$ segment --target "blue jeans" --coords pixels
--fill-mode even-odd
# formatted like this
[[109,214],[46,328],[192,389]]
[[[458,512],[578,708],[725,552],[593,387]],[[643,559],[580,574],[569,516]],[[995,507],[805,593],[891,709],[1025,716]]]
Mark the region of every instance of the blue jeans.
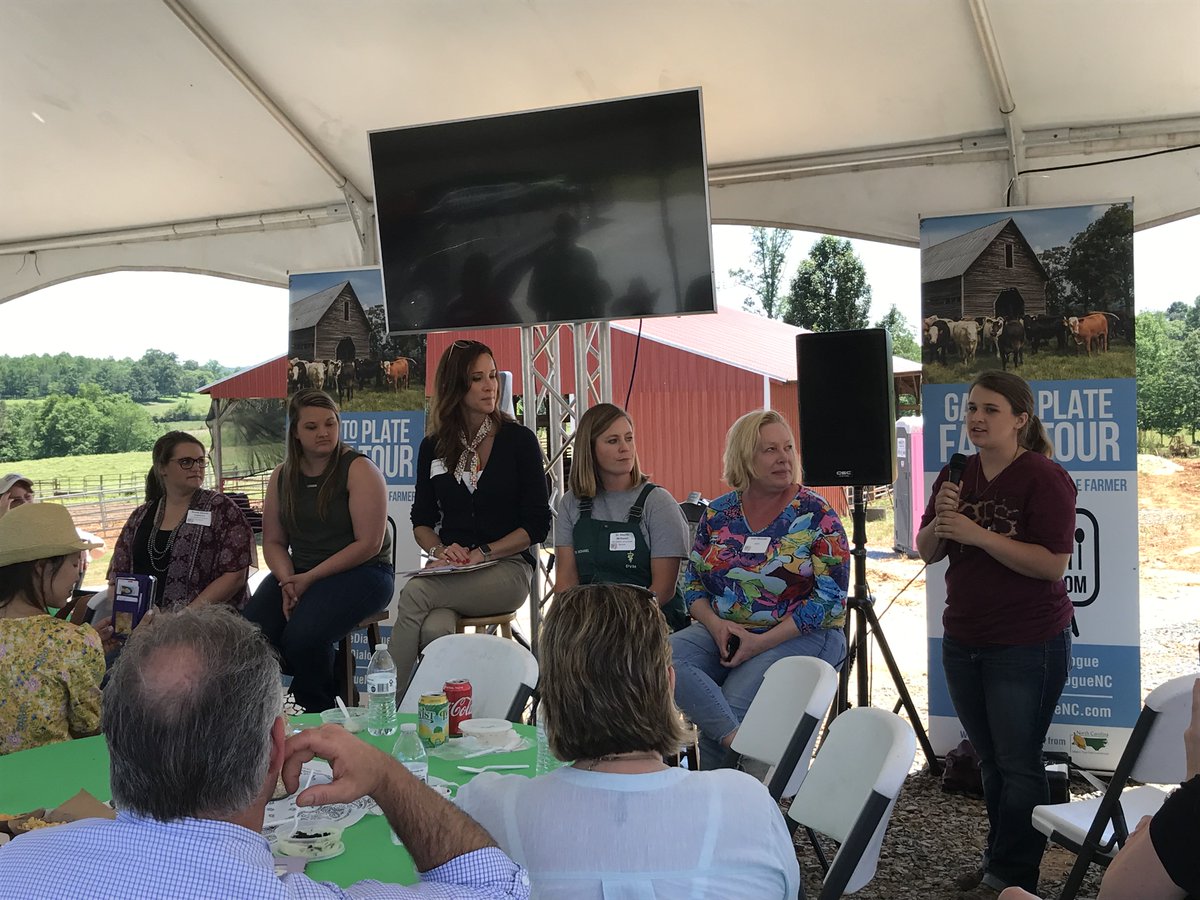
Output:
[[280,655],[283,668],[293,674],[291,689],[297,703],[312,713],[334,707],[336,691],[334,667],[337,643],[365,618],[386,608],[393,596],[394,574],[388,565],[366,564],[316,581],[304,593],[289,619],[283,618],[282,593],[275,575],[268,575],[260,584],[244,609],[245,617],[258,625]]
[[998,881],[1036,893],[1040,863],[1047,839],[1031,825],[1032,808],[1049,802],[1049,789],[1043,761],[1043,744],[1070,667],[1071,637],[1069,628],[1045,642],[1031,645],[964,645],[947,636],[943,638],[943,664],[950,697],[967,736],[981,759],[981,773],[990,828],[983,862],[991,883]]
[[730,669],[721,665],[719,653],[713,638],[702,623],[696,622],[671,636],[672,660],[676,675],[675,698],[677,705],[701,731],[700,748],[701,767],[708,770],[720,767],[728,751],[720,741],[739,727],[770,665],[780,659],[791,656],[814,656],[836,666],[844,659],[846,647],[845,636],[840,628],[821,629],[794,637]]

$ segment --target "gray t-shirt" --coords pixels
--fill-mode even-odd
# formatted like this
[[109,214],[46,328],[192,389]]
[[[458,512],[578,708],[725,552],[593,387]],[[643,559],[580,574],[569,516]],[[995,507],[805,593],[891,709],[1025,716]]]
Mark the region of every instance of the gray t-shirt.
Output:
[[[677,557],[686,559],[693,542],[693,535],[679,505],[666,489],[657,486],[647,497],[640,526],[642,532],[650,547],[652,558]],[[602,491],[593,499],[592,518],[605,521],[626,521],[631,508],[644,487],[644,484],[627,491]],[[579,503],[572,493],[567,492],[560,502],[555,525],[555,546],[574,546],[573,529],[579,518]]]

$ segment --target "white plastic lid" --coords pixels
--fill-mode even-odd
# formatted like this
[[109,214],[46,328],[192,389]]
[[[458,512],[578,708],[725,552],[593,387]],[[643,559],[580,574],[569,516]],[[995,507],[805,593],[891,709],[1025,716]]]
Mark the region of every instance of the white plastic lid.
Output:
[[413,732],[417,731],[417,725],[414,723],[402,723],[400,731],[405,732]]

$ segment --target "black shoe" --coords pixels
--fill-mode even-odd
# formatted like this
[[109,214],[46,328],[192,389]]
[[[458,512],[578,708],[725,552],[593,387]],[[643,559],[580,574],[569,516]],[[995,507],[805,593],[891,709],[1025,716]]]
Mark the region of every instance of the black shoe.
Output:
[[960,891],[969,891],[977,887],[982,883],[985,873],[984,867],[981,866],[961,872],[953,878],[954,887]]

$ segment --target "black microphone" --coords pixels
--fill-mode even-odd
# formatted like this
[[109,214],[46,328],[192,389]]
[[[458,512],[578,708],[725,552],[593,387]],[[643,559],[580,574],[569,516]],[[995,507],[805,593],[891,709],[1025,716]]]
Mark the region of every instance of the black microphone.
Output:
[[[962,453],[956,453],[949,459],[947,481],[955,485],[959,485],[969,457]],[[944,557],[947,550],[945,539],[939,539],[934,558],[935,562]]]
[[962,453],[954,453],[949,461],[948,468],[948,476],[947,480],[952,484],[958,485],[961,481],[962,476],[968,461],[968,457]]

